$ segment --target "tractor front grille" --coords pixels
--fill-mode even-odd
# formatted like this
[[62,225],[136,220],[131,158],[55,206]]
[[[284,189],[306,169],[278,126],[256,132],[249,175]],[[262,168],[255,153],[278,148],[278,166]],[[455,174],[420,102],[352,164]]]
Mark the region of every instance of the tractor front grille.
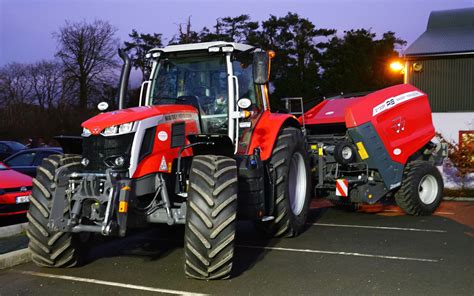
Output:
[[129,165],[131,149],[133,141],[134,133],[116,136],[105,137],[101,135],[92,135],[83,139],[83,158],[87,158],[89,160],[89,164],[84,169],[84,171],[97,172],[104,172],[109,166],[105,163],[111,163],[111,160],[117,157],[121,156],[125,158],[127,164]]

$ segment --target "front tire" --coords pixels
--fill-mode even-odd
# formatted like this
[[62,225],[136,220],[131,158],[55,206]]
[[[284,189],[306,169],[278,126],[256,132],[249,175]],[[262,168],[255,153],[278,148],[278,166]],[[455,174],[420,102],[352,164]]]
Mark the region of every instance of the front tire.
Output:
[[190,278],[210,280],[215,279],[222,279],[230,277],[234,253],[235,226],[236,222],[238,185],[237,168],[235,160],[223,156],[201,155],[194,157],[190,170],[186,220],[185,229],[185,274]]
[[77,265],[79,260],[79,242],[77,237],[71,233],[52,231],[48,228],[48,224],[53,200],[53,196],[56,184],[55,179],[56,172],[60,169],[68,169],[72,171],[80,166],[80,156],[76,155],[52,155],[42,161],[41,165],[37,169],[37,175],[33,182],[33,187],[31,196],[29,209],[27,215],[28,221],[27,235],[29,239],[29,248],[32,254],[32,260],[36,265],[44,267],[72,267]]
[[442,199],[443,191],[443,181],[440,173],[438,169],[430,163],[425,161],[412,161],[405,168],[401,187],[395,195],[396,201],[399,207],[403,209],[407,214],[414,215],[430,215],[437,209]]
[[310,200],[310,173],[305,142],[303,135],[300,129],[293,127],[284,127],[280,132],[274,147],[270,161],[275,173],[274,211],[273,213],[274,219],[266,222],[257,222],[257,227],[265,232],[268,236],[279,237],[283,236],[292,237],[297,236],[303,229],[306,223]]

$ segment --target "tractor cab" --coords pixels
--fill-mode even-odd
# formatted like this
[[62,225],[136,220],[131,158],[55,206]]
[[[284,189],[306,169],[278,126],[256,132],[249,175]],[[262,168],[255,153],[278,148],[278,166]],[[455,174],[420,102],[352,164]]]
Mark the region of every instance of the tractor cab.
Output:
[[[249,143],[251,130],[261,113],[268,108],[268,101],[266,87],[268,80],[268,74],[269,60],[266,53],[249,45],[223,42],[209,42],[189,45],[174,45],[151,50],[147,56],[152,66],[151,73],[148,80],[142,83],[140,105],[153,106],[174,104],[183,105],[190,105],[196,108],[199,118],[199,130],[200,134],[227,135],[235,147],[245,150]],[[259,67],[268,70],[263,72]]]

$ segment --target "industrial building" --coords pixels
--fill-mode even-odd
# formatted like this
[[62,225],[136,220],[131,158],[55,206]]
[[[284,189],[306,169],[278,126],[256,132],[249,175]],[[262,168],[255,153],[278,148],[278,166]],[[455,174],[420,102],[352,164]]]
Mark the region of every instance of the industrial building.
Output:
[[439,11],[433,11],[429,18],[426,31],[414,42],[407,48],[404,54],[405,66],[405,82],[412,84],[428,94],[433,113],[433,120],[436,128],[446,139],[456,142],[474,136],[474,8]]

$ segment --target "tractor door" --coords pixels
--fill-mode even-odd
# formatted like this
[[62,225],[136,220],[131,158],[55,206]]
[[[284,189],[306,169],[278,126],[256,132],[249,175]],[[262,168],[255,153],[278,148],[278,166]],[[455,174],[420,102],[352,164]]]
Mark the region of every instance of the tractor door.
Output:
[[[246,53],[240,53],[242,54],[237,54],[235,59],[232,63],[234,75],[237,79],[238,83],[238,89],[235,93],[239,96],[236,99],[236,109],[239,111],[249,111],[249,117],[245,118],[239,118],[238,125],[238,138],[237,153],[242,154],[250,153],[252,152],[247,152],[253,129],[264,110],[264,103],[263,90],[262,86],[254,83],[253,73],[252,54]],[[242,99],[250,99],[251,105],[247,108],[240,108],[238,102]]]

